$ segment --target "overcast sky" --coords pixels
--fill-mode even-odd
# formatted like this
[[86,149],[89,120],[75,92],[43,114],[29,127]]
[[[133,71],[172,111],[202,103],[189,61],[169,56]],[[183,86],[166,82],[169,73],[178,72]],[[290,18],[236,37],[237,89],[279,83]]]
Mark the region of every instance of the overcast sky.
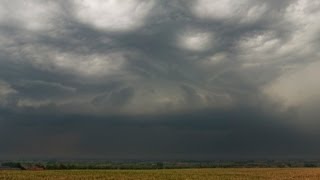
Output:
[[316,0],[121,0],[57,0],[53,1],[33,0],[0,0],[0,158],[94,158],[117,159],[190,159],[201,160],[235,158],[320,158],[320,22],[320,1]]

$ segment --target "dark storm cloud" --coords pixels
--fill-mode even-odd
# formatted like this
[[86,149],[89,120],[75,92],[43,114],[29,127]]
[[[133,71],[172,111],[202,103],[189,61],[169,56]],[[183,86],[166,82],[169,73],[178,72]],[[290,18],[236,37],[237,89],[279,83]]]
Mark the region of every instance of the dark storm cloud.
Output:
[[[308,152],[312,157],[319,147],[312,136],[317,135],[317,124],[320,84],[317,78],[320,74],[318,33],[320,28],[317,18],[320,14],[320,4],[314,1],[302,0],[269,1],[249,0],[234,1],[228,0],[202,0],[146,1],[142,0],[108,1],[57,1],[47,2],[33,0],[28,2],[12,1],[0,2],[0,115],[1,143],[0,156],[5,157],[18,155],[22,157],[51,156],[69,157],[76,156],[140,158],[196,158],[241,157],[283,156],[286,151],[291,156],[302,156]],[[20,140],[24,138],[33,139],[32,145]],[[305,141],[308,151],[299,147]]]
[[[134,159],[200,159],[204,160],[213,159],[244,158],[271,158],[304,157],[305,153],[310,153],[306,157],[315,157],[313,153],[320,149],[319,144],[311,141],[313,134],[305,134],[287,123],[289,117],[282,117],[278,115],[271,115],[267,112],[261,112],[260,108],[248,107],[238,109],[217,111],[205,110],[192,113],[170,114],[159,116],[107,116],[103,117],[85,116],[64,116],[52,114],[38,114],[28,115],[24,117],[7,114],[6,121],[1,120],[1,141],[5,148],[1,148],[1,154],[10,157],[19,158],[23,157],[44,158],[78,158]],[[21,141],[26,138],[31,141]],[[6,128],[2,128],[4,124]]]

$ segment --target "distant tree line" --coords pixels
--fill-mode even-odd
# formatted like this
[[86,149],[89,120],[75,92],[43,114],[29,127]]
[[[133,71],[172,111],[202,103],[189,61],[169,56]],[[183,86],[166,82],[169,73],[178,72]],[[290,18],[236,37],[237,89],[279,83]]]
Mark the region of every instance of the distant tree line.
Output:
[[316,167],[320,167],[320,161],[306,161],[308,162],[300,161],[271,161],[265,160],[267,161],[211,161],[207,162],[187,161],[158,162],[142,162],[97,162],[91,161],[85,162],[69,161],[71,162],[65,161],[61,162],[57,161],[43,161],[39,162],[35,161],[8,162],[1,163],[1,166],[5,167],[16,168],[24,170],[41,170],[45,169],[49,170],[78,169],[170,169],[193,168],[260,168],[278,168],[301,167],[309,167],[307,168]]

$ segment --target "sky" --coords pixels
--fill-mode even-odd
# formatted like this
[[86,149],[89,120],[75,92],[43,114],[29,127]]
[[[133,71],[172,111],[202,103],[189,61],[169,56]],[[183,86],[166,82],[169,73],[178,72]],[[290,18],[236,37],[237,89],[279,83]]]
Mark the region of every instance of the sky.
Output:
[[320,1],[316,0],[181,0],[61,0],[50,1],[33,0],[1,0],[0,5],[0,159],[62,158],[133,159],[195,160],[275,158],[320,158],[320,108]]

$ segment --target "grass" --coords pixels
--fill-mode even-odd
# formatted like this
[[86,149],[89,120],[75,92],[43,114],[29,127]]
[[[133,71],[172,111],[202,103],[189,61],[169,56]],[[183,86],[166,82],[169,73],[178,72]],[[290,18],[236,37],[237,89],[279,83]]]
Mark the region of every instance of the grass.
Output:
[[36,171],[18,171],[14,170],[4,171],[0,171],[0,179],[13,180],[19,179],[30,180],[46,179],[47,180],[53,179],[58,180],[89,179],[123,180],[132,180],[136,179],[141,180],[156,180],[160,179],[171,180],[199,180],[222,179],[220,180],[229,179],[235,179],[239,180],[244,179],[320,179],[320,168],[254,168],[220,169],[190,169],[168,170],[58,170]]

